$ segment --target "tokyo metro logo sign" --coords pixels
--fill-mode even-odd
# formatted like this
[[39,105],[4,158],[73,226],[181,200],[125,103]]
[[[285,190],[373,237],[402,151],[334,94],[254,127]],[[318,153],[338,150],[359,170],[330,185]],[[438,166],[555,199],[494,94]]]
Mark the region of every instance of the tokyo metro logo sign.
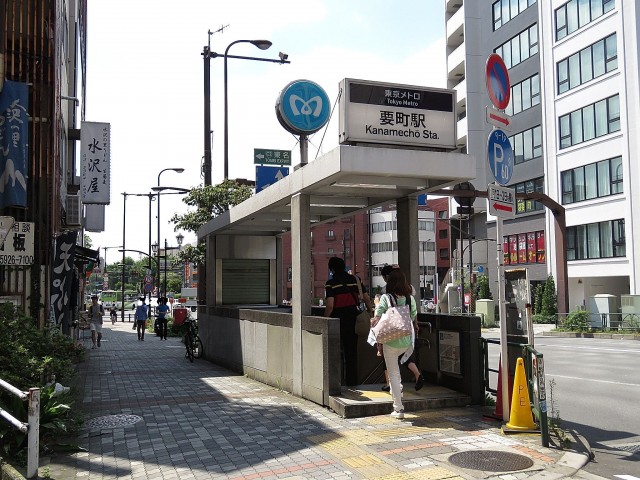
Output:
[[316,83],[306,80],[297,80],[288,84],[280,94],[276,104],[276,114],[282,126],[291,133],[304,135],[316,132],[326,124],[329,118],[330,110],[330,103],[326,92]]

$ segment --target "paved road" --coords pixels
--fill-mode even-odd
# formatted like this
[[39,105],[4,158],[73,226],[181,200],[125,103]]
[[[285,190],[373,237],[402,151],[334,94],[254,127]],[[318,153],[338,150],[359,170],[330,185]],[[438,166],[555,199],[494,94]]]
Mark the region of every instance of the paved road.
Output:
[[[596,456],[595,461],[587,465],[583,470],[612,479],[640,480],[640,397],[640,342],[634,341],[536,336],[536,349],[544,355],[549,409],[553,408],[558,413],[563,425],[577,431],[587,439]],[[499,347],[494,345],[491,351],[491,362],[498,362]],[[499,339],[499,334],[493,331],[483,336]]]

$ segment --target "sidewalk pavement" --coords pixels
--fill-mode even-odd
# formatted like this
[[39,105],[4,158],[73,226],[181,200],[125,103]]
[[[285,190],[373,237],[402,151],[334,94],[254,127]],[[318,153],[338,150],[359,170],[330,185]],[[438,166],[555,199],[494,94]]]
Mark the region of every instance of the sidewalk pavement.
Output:
[[[588,461],[587,455],[542,447],[539,435],[525,434],[506,436],[500,430],[501,423],[483,417],[481,409],[473,407],[407,413],[404,420],[393,419],[389,415],[345,420],[327,409],[232,372],[201,359],[191,363],[184,357],[184,347],[178,337],[163,341],[148,332],[143,342],[139,341],[130,323],[105,323],[101,348],[90,350],[90,340],[84,339],[88,359],[79,366],[86,421],[78,442],[87,452],[64,454],[41,460],[40,476],[53,479],[146,479],[150,480],[187,479],[390,479],[394,480],[499,478],[507,480],[526,478],[551,479],[572,476]],[[472,458],[472,468],[463,468],[452,463],[457,452]]]

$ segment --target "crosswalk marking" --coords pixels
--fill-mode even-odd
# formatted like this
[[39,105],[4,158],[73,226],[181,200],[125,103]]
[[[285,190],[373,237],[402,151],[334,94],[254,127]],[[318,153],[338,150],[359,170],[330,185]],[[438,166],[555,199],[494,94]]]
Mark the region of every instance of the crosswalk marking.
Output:
[[614,475],[614,477],[619,478],[623,480],[640,480],[640,478],[638,477],[633,476],[629,475]]

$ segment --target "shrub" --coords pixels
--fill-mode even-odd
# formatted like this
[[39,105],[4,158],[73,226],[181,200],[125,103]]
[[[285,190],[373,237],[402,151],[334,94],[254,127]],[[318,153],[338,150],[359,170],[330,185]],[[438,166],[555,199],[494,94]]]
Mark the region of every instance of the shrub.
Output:
[[555,315],[549,316],[544,315],[540,314],[536,314],[532,316],[532,322],[536,324],[554,324],[556,323],[556,319],[557,317]]
[[578,310],[569,313],[563,324],[563,328],[568,330],[582,332],[590,330],[591,325],[589,318],[589,312],[584,310]]
[[[75,376],[75,363],[82,360],[85,348],[76,344],[71,338],[56,331],[42,331],[38,329],[34,320],[26,316],[11,304],[6,303],[0,306],[0,377],[20,390],[25,391],[32,387],[41,387],[40,439],[43,449],[58,439],[61,433],[69,432],[71,425],[77,424],[70,414],[71,403],[63,403],[63,397],[53,397],[53,386],[45,386],[54,375],[58,383],[65,385],[71,385]],[[19,459],[25,455],[22,450],[26,436],[4,424],[0,424],[0,442],[2,451],[7,457]],[[21,421],[26,421],[26,403],[2,390],[0,394],[0,407],[6,410]],[[68,393],[65,401],[70,398]]]

